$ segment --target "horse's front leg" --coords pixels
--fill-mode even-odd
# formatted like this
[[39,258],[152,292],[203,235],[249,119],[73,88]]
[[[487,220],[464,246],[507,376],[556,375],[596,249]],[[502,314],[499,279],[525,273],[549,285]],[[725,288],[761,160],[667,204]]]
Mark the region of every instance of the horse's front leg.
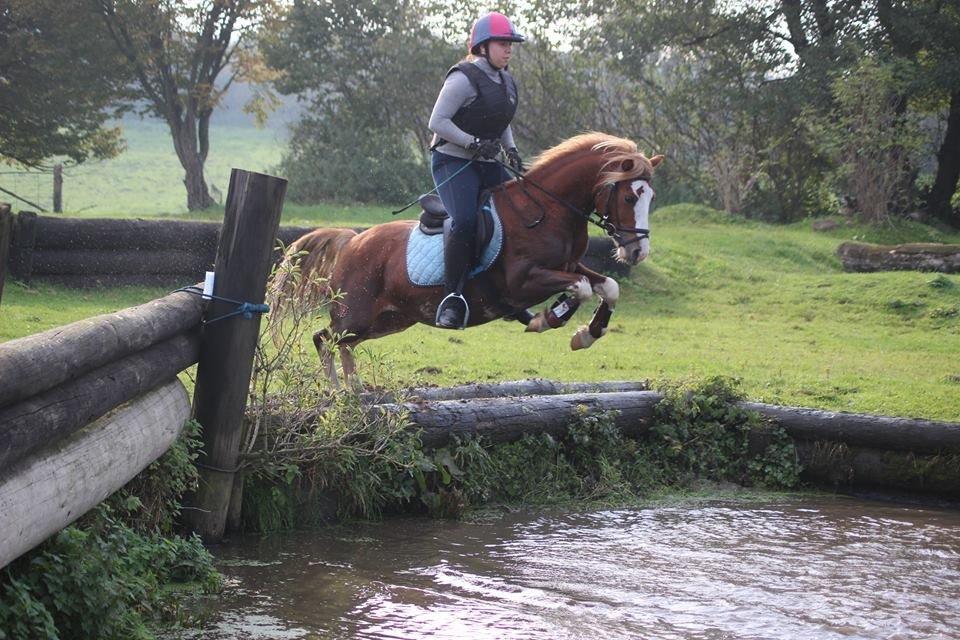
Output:
[[590,347],[596,340],[606,334],[609,321],[619,297],[619,285],[615,280],[592,271],[581,264],[577,264],[576,272],[585,275],[593,284],[592,289],[602,299],[589,324],[579,327],[571,339],[571,349],[576,350]]
[[556,328],[564,325],[572,316],[582,303],[593,296],[593,285],[587,274],[565,271],[558,271],[536,268],[530,271],[527,281],[523,284],[525,289],[537,288],[543,293],[537,297],[547,296],[558,291],[564,291],[563,295],[559,298],[548,308],[536,314],[528,324],[526,331],[531,332],[541,332],[551,328]]

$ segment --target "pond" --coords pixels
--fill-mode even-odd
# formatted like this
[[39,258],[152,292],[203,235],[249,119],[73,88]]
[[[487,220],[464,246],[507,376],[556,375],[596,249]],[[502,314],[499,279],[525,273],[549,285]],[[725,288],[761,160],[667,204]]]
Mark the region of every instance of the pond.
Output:
[[228,582],[198,637],[213,639],[402,638],[791,638],[960,638],[960,512],[827,496],[789,496],[766,501],[717,500],[571,513],[518,511],[470,523],[407,518],[265,537],[239,537],[213,551]]

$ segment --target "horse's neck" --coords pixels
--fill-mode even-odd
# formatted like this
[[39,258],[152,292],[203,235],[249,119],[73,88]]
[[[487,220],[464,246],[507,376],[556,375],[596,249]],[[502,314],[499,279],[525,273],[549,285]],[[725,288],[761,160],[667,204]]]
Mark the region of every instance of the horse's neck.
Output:
[[585,213],[593,209],[594,186],[598,175],[604,161],[600,154],[590,153],[567,161],[561,166],[552,171],[547,166],[539,181],[545,189],[558,196],[580,209]]

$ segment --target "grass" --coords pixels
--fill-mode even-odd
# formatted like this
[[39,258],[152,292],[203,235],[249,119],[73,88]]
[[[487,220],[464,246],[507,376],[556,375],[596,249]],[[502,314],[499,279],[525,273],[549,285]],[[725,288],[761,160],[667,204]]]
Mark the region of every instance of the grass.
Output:
[[[64,170],[63,207],[69,215],[83,217],[105,217],[163,213],[186,214],[186,193],[183,183],[184,172],[174,152],[171,136],[165,124],[156,120],[127,119],[122,122],[127,148],[119,157],[105,161],[91,162]],[[259,172],[274,172],[285,147],[285,132],[278,130],[213,124],[211,128],[211,148],[205,167],[206,180],[221,191],[225,200],[232,166]],[[0,185],[52,211],[52,176],[45,174],[16,175],[8,173],[0,175]],[[14,209],[31,208],[18,202]]]
[[[653,255],[621,283],[621,300],[611,322],[610,333],[590,349],[571,353],[568,344],[572,326],[538,335],[525,334],[518,323],[496,322],[464,332],[448,332],[422,326],[363,345],[360,361],[368,372],[387,370],[408,384],[441,384],[540,377],[562,380],[671,379],[719,374],[739,378],[748,397],[758,401],[842,410],[960,421],[960,276],[910,272],[844,274],[834,252],[840,241],[855,238],[883,242],[929,241],[960,242],[959,235],[947,235],[915,223],[886,228],[848,226],[826,233],[813,233],[806,222],[783,227],[749,222],[695,205],[674,205],[653,213]],[[149,300],[166,291],[141,288],[80,292],[45,286],[30,289],[8,283],[0,310],[0,340],[6,340]],[[363,225],[391,218],[386,208],[325,205],[289,208],[286,223]],[[588,322],[591,306],[575,317],[576,324]]]

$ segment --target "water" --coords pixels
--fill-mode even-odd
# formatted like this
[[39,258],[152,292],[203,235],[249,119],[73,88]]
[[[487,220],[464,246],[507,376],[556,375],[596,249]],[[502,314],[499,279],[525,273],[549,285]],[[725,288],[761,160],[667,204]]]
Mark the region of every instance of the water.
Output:
[[776,503],[719,502],[580,513],[512,514],[486,522],[466,523],[406,519],[270,537],[238,539],[216,551],[229,585],[217,601],[218,609],[197,637],[213,639],[400,638],[704,638],[811,638],[960,638],[960,512],[906,507],[839,498],[792,498]]

